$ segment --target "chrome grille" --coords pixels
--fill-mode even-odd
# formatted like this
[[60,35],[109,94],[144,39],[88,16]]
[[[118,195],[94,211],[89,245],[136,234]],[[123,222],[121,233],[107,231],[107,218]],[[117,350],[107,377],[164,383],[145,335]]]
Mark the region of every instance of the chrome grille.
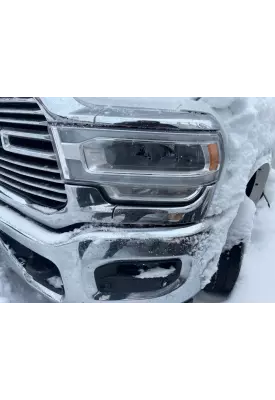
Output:
[[62,180],[56,157],[47,125],[47,121],[42,111],[34,98],[0,98],[0,130],[1,134],[0,149],[0,185],[13,192],[27,199],[33,203],[52,208],[61,208],[65,206],[67,199],[64,182]]

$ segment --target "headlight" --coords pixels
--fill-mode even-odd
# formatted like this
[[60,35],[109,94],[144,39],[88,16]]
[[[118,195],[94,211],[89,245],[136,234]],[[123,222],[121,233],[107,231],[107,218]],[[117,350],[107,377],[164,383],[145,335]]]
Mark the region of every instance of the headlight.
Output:
[[180,204],[192,201],[203,191],[205,186],[211,185],[217,181],[223,159],[222,140],[219,132],[185,132],[172,130],[171,132],[133,129],[112,129],[65,127],[53,127],[53,132],[63,167],[64,176],[67,180],[80,182],[101,187],[107,196],[115,202],[156,203],[166,203]]
[[202,170],[205,166],[205,160],[203,150],[200,145],[189,145],[179,142],[161,142],[154,140],[125,139],[111,138],[97,138],[83,145],[83,151],[87,168],[93,173],[115,174],[148,175],[152,175],[156,174],[161,175],[178,174],[185,172]]

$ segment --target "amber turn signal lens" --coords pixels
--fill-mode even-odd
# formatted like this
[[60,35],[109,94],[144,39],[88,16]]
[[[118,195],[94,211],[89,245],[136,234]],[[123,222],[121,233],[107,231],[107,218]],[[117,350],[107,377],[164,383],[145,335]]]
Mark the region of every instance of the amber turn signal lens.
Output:
[[219,149],[217,144],[210,144],[208,145],[209,159],[209,170],[212,171],[216,171],[218,168],[220,163],[219,154]]

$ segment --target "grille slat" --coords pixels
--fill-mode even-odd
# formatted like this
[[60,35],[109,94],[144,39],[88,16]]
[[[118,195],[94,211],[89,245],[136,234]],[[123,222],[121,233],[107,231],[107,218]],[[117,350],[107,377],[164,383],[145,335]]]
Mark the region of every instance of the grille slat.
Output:
[[0,168],[0,174],[1,176],[5,176],[5,178],[9,178],[17,182],[31,186],[37,188],[43,189],[48,191],[53,192],[64,194],[66,193],[64,189],[58,187],[58,184],[54,185],[55,184],[48,184],[44,182],[39,182],[41,181],[37,179],[35,180],[30,179],[32,178],[26,177],[22,178],[17,174],[10,171],[8,172],[2,168]]
[[34,173],[31,169],[25,168],[13,167],[6,163],[0,160],[0,170],[3,169],[13,172],[22,176],[28,176],[28,177],[40,180],[62,184],[63,186],[63,181],[57,176],[54,174],[48,174],[44,172],[41,171],[40,174],[38,172]]
[[[28,188],[28,186],[22,185],[17,184],[17,183],[5,178],[1,178],[1,181],[9,187],[11,186],[12,187],[19,190],[19,192],[23,191],[24,192],[40,197],[64,203],[66,200],[66,196],[64,196],[52,193],[49,193],[45,191],[39,190],[35,190],[32,188]],[[38,200],[37,203],[39,204]]]
[[32,139],[30,137],[24,138],[11,135],[9,137],[9,142],[7,145],[8,147],[4,150],[17,154],[21,154],[32,157],[54,160],[56,160],[56,155],[53,150],[52,143],[47,140],[43,142],[43,137],[42,140]]
[[23,124],[28,125],[28,124],[32,125],[36,125],[47,126],[47,122],[45,121],[43,121],[35,120],[35,118],[31,119],[25,118],[23,118],[19,120],[14,116],[13,118],[9,117],[2,117],[4,116],[0,114],[0,125],[4,125],[5,123],[10,124],[14,124],[18,125],[19,124]]
[[2,133],[8,135],[12,137],[17,137],[25,139],[34,139],[47,141],[51,141],[51,138],[49,134],[48,133],[40,132],[31,132],[31,133],[25,130],[17,129],[4,129],[3,128]]
[[0,98],[0,129],[2,136],[2,140],[0,143],[0,184],[7,189],[26,198],[32,202],[40,205],[52,208],[60,208],[64,207],[67,201],[67,197],[64,182],[61,176],[56,157],[47,125],[47,121],[42,111],[34,98]]
[[21,105],[25,103],[34,104],[38,109],[39,107],[35,99],[31,97],[1,97],[0,99],[0,103],[8,104],[11,103],[20,103]]
[[3,114],[17,114],[34,115],[42,115],[43,117],[43,114],[41,110],[32,110],[16,108],[6,108],[1,107],[1,102],[0,104],[0,115]]
[[4,150],[0,148],[0,160],[4,161],[10,164],[26,167],[32,168],[32,169],[55,173],[60,175],[59,169],[53,165],[39,163],[34,161],[35,160],[33,157],[32,161],[31,166],[26,156],[15,156],[11,154],[13,153],[4,152]]

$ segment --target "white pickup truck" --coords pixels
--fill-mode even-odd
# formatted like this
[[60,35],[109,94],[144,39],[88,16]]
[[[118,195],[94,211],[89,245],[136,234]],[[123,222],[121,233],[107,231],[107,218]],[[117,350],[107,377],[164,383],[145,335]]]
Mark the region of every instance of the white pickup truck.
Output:
[[272,98],[100,98],[1,97],[0,103],[0,244],[2,255],[10,266],[35,289],[54,302],[189,302],[201,289],[229,294],[237,280],[246,244],[249,240],[255,212],[255,205],[263,195],[270,169],[275,136],[273,130],[275,113]]

